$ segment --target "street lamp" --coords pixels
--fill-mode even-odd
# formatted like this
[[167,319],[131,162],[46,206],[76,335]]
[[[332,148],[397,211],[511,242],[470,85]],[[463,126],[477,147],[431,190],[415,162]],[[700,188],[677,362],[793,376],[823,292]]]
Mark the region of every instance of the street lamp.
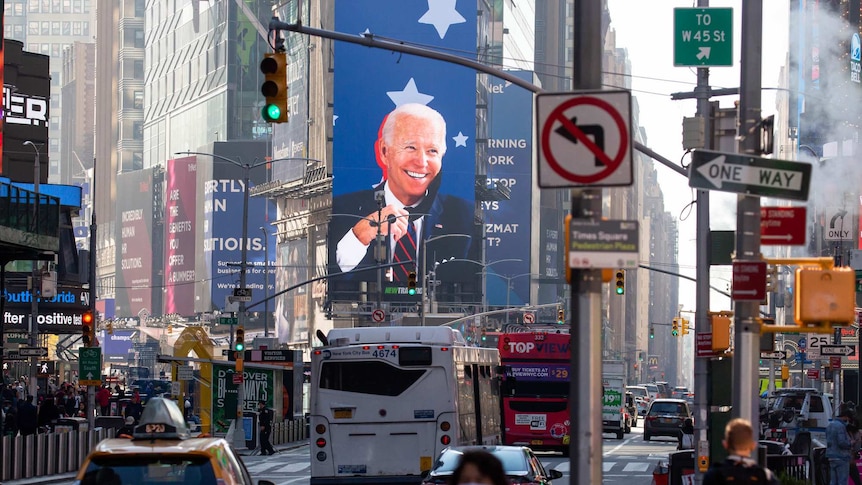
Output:
[[[483,313],[487,313],[487,293],[486,289],[487,283],[486,279],[487,275],[486,268],[495,264],[506,262],[523,262],[523,260],[519,258],[509,258],[497,260],[487,263],[482,263],[482,262],[470,259],[453,259],[448,260],[448,262],[468,262],[482,266],[482,301]],[[507,308],[508,306],[508,300],[507,302]]]
[[426,298],[427,264],[427,243],[449,237],[462,237],[472,239],[472,236],[465,234],[445,234],[425,239],[424,237],[421,242],[422,263],[421,270],[421,286],[422,290],[420,310],[421,312],[421,326],[425,326],[426,318],[426,313],[425,302]]
[[[38,342],[38,305],[37,282],[39,279],[38,261],[34,260],[32,270],[30,289],[31,297],[31,314],[30,337],[30,346],[34,348],[39,347]],[[27,140],[22,144],[32,146],[35,152],[33,186],[35,197],[35,202],[33,210],[33,232],[38,234],[39,224],[40,188],[40,176],[41,174],[39,149],[34,142]],[[34,396],[38,395],[37,375],[38,363],[38,357],[31,357],[29,377],[30,377],[30,389],[29,393]]]
[[[510,299],[512,287],[512,280],[520,277],[533,275],[538,276],[538,275],[531,273],[524,273],[512,276],[506,276],[494,273],[495,275],[501,278],[506,280],[506,286],[507,290],[506,295],[506,308],[510,308]],[[509,312],[506,312],[506,318],[505,323],[508,324],[509,322]]]
[[264,260],[264,294],[265,298],[264,311],[264,338],[268,337],[269,304],[269,261],[268,244],[269,234],[265,227],[260,227],[260,229],[264,234],[264,253],[265,251]]

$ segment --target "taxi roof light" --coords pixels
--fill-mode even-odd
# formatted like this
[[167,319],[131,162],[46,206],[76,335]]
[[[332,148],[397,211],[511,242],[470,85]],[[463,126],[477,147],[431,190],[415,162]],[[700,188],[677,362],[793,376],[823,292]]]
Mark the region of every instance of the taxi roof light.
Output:
[[134,429],[133,439],[137,440],[174,439],[183,440],[191,437],[182,412],[176,402],[165,398],[153,397],[148,400],[138,424]]

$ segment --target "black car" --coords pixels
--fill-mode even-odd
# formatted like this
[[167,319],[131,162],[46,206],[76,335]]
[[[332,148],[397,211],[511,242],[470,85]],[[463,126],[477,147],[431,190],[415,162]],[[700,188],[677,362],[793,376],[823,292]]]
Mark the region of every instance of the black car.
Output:
[[539,484],[543,485],[552,484],[551,480],[561,478],[563,474],[557,470],[546,470],[542,464],[530,448],[521,446],[488,445],[490,446],[468,446],[450,447],[443,450],[435,462],[433,468],[423,477],[422,485],[448,484],[452,474],[460,461],[461,455],[467,450],[483,450],[492,454],[501,461],[508,478],[515,484]]
[[644,419],[643,428],[644,426],[643,436],[645,441],[649,441],[653,436],[667,436],[675,438],[679,438],[681,431],[681,427],[687,418],[692,418],[692,414],[687,401],[683,399],[660,398],[652,401]]

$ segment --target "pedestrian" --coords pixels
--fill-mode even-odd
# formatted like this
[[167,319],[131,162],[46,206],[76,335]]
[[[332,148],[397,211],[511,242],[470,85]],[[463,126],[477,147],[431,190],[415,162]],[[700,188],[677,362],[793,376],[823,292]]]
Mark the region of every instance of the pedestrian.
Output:
[[849,478],[849,469],[851,461],[851,456],[852,440],[847,428],[848,423],[853,417],[853,413],[847,407],[842,405],[839,412],[839,416],[831,420],[827,426],[826,431],[827,446],[825,455],[829,462],[829,469],[830,485],[847,485]]
[[450,483],[453,485],[465,484],[488,485],[506,485],[509,483],[502,464],[499,459],[489,452],[482,450],[471,450],[464,452],[457,466],[453,472]]
[[106,386],[103,385],[96,394],[95,398],[97,402],[100,407],[100,414],[103,416],[109,416],[109,408],[111,393]]
[[186,421],[190,421],[192,413],[192,404],[188,396],[186,396],[184,400],[184,412]]
[[44,428],[48,429],[52,428],[56,421],[60,416],[60,412],[55,403],[55,398],[51,395],[46,395],[43,400],[39,408],[37,415],[37,426],[40,428]]
[[124,426],[119,429],[116,434],[117,437],[127,437],[131,438],[134,434],[134,427],[135,421],[133,417],[127,416],[124,422]]
[[135,390],[132,396],[131,401],[124,409],[124,413],[125,417],[132,417],[135,423],[138,422],[143,411],[143,407],[141,403],[141,397],[139,391]]
[[273,412],[266,407],[266,402],[262,400],[258,402],[258,418],[260,434],[259,442],[260,442],[261,455],[272,455],[276,453],[270,442],[270,437],[272,430]]
[[37,429],[37,410],[33,402],[33,395],[27,395],[25,399],[20,400],[18,411],[18,425],[20,433],[24,436],[35,434]]
[[13,437],[17,435],[18,431],[18,417],[15,408],[13,408],[11,400],[3,400],[2,413],[3,422],[2,431],[2,435]]
[[692,418],[686,418],[680,428],[680,433],[678,439],[678,450],[694,449],[694,431]]
[[862,430],[860,430],[854,415],[850,420],[847,426],[847,429],[851,439],[851,459],[849,465],[849,476],[855,485],[862,485],[862,478],[860,476],[857,464],[857,460],[859,456],[860,446],[862,443]]
[[[749,421],[741,418],[731,419],[725,428],[725,434],[722,443],[729,455],[723,462],[713,465],[704,476],[703,485],[722,485],[728,483],[747,484],[781,485],[775,474],[767,468],[759,466],[751,457],[752,453],[758,446],[754,436],[754,432]],[[846,468],[845,466],[845,485],[846,483]]]

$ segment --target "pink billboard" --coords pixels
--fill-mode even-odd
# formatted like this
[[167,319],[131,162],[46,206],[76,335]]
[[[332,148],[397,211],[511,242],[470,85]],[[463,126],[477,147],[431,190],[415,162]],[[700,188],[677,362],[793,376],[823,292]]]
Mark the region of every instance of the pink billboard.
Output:
[[195,283],[196,279],[195,262],[196,245],[197,167],[196,156],[168,160],[166,174],[164,241],[165,247],[164,265],[165,287],[164,314],[176,313],[185,316],[193,315],[195,311]]

